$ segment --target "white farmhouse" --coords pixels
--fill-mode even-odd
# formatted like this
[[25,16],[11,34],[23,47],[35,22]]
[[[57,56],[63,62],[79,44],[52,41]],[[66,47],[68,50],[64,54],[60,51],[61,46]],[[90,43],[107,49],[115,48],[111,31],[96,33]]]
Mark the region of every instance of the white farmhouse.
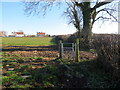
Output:
[[15,35],[15,37],[24,37],[25,36],[24,32],[12,32],[13,35]]

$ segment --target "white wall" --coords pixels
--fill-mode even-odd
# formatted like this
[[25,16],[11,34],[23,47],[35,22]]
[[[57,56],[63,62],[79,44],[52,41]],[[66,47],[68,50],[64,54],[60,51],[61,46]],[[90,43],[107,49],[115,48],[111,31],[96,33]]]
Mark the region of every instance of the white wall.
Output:
[[25,35],[16,35],[16,37],[23,37]]

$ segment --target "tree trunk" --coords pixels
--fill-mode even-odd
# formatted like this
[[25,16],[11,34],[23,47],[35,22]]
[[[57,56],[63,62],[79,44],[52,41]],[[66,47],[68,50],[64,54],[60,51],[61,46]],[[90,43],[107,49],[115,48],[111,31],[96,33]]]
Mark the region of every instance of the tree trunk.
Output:
[[90,5],[89,1],[88,3],[84,3],[86,4],[84,8],[82,9],[83,19],[83,29],[82,33],[84,42],[84,49],[89,50],[90,49],[89,45],[89,41],[92,35],[92,21],[91,23],[92,15],[91,17],[92,14],[90,6]]
[[83,30],[82,34],[83,32],[83,37],[86,38],[90,38],[92,34],[92,28],[91,17],[91,13],[89,12],[83,12],[84,15],[83,20]]
[[79,39],[80,38],[76,39],[76,62],[80,62],[80,54],[79,51],[80,53],[79,46]]

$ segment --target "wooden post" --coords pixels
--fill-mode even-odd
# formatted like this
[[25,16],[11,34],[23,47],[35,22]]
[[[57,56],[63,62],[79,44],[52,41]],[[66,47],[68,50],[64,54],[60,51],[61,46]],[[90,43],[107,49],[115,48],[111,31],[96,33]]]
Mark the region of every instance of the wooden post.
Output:
[[80,58],[79,47],[79,39],[76,39],[76,62],[80,62]]
[[76,55],[77,57],[76,52],[76,42],[74,45],[74,60],[76,60]]
[[73,61],[75,56],[74,53],[74,43],[72,43],[72,53]]
[[59,43],[59,48],[60,58],[62,58],[62,40],[60,40]]
[[64,47],[63,49],[63,43],[61,43],[61,58],[63,58],[64,50],[63,51]]

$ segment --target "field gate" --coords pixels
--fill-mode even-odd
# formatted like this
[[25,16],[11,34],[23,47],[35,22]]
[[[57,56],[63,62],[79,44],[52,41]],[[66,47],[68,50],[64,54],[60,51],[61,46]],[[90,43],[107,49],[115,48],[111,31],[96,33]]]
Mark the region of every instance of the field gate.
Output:
[[60,47],[61,46],[60,50],[61,48],[61,57],[64,59],[71,60],[75,60],[76,58],[76,43],[61,43]]

